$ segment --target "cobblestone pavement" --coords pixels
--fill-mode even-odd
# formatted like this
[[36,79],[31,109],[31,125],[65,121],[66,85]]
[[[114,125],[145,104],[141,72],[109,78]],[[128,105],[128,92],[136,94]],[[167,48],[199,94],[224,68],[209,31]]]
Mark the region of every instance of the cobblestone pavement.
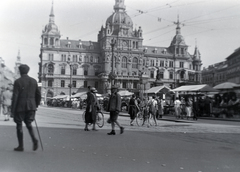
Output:
[[[129,118],[125,116],[119,116],[119,121],[125,128],[125,130],[138,131],[164,132],[169,132],[192,133],[240,133],[240,126],[238,122],[234,122],[234,125],[220,124],[210,124],[202,123],[198,121],[187,120],[178,122],[173,121],[159,120],[157,121],[158,125],[156,126],[150,126],[148,129],[147,125],[139,127],[135,121],[134,126],[130,126]],[[76,128],[83,129],[85,124],[84,123],[82,117],[83,110],[76,110],[60,108],[53,108],[43,106],[45,107],[39,107],[36,118],[37,122],[40,127],[44,127],[67,128]],[[6,122],[2,120],[5,118],[1,115],[0,121],[0,125],[16,125],[12,120]],[[103,129],[110,130],[110,124],[107,124],[106,121],[108,117],[108,113],[104,113],[105,121]]]

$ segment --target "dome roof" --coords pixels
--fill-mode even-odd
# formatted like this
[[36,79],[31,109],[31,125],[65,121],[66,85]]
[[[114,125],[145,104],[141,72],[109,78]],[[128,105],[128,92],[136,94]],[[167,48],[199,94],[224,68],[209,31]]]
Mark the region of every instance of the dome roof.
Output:
[[175,35],[171,43],[171,46],[176,45],[186,45],[185,41],[182,35],[178,34],[176,35]]
[[57,25],[54,23],[48,23],[45,27],[43,31],[43,33],[58,34],[59,32]]
[[132,29],[133,24],[132,20],[127,14],[125,11],[117,11],[115,12],[107,19],[106,24],[109,24],[113,26],[116,25],[123,25],[129,27],[131,27]]

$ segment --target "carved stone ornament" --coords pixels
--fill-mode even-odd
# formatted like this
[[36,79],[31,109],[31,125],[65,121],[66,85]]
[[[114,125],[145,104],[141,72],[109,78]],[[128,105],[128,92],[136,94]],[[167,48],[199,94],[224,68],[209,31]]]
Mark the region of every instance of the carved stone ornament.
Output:
[[112,80],[114,80],[117,76],[115,73],[111,72],[109,74],[109,78]]

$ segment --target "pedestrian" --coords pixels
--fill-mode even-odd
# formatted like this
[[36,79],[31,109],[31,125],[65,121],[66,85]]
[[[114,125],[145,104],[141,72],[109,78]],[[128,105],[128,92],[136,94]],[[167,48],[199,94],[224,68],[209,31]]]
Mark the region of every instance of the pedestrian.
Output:
[[90,99],[92,98],[91,93],[92,95],[91,90],[91,86],[88,86],[88,90],[87,94],[86,105],[85,117],[85,121],[83,122],[85,122],[85,126],[84,131],[89,131],[88,126],[90,124],[93,122],[91,113],[92,111],[91,106],[92,108],[91,103],[92,100]]
[[156,116],[157,108],[157,101],[154,99],[156,98],[154,94],[152,97],[153,98],[148,101],[149,111],[149,116],[151,112],[151,114],[152,114],[154,122],[155,122],[155,126],[157,126]]
[[92,129],[93,131],[97,131],[95,126],[96,126],[97,113],[99,109],[100,111],[100,106],[96,95],[97,91],[96,88],[92,87],[91,89],[90,100],[90,105],[92,120],[93,127]]
[[177,96],[175,102],[174,100],[174,105],[176,118],[180,118],[181,110],[181,102]]
[[187,97],[186,100],[185,104],[186,106],[186,115],[187,119],[191,117],[192,115],[192,102],[190,97]]
[[9,87],[7,87],[6,90],[3,91],[2,96],[2,101],[3,113],[5,117],[5,120],[3,121],[9,121],[9,117],[11,112],[11,106],[12,92],[11,92]]
[[138,103],[136,99],[136,96],[133,94],[129,102],[128,108],[129,106],[128,111],[129,116],[130,114],[130,121],[131,119],[130,124],[132,127],[133,125],[133,121],[135,120],[137,112],[140,110],[138,106]]
[[28,76],[29,66],[25,64],[19,65],[19,69],[21,77],[14,82],[12,101],[11,108],[11,115],[14,119],[14,121],[16,124],[17,135],[18,141],[19,146],[13,149],[16,151],[22,151],[24,150],[23,137],[23,131],[22,122],[24,122],[25,123],[31,137],[33,144],[33,151],[36,151],[38,148],[38,141],[35,136],[33,128],[31,123],[35,120],[35,113],[37,109],[37,108],[40,104],[41,98],[41,94],[38,88],[38,86],[37,81],[33,78]]
[[110,133],[106,133],[109,135],[113,135],[117,134],[115,132],[115,123],[120,129],[120,133],[121,135],[124,131],[124,127],[121,126],[117,120],[119,115],[119,113],[121,109],[121,97],[118,92],[118,87],[114,86],[112,86],[111,89],[111,94],[108,105],[108,110],[110,113],[110,121],[112,129]]
[[160,96],[157,100],[157,116],[156,114],[157,119],[158,119],[162,118],[163,112],[163,107],[164,109],[162,101],[164,100],[160,99]]

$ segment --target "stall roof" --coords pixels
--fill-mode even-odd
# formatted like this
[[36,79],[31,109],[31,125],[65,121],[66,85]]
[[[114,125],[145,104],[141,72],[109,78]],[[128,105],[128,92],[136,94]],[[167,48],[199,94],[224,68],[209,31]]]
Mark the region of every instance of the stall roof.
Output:
[[165,88],[169,90],[169,91],[173,91],[175,90],[171,90],[169,87],[162,85],[164,86],[161,86],[153,87],[146,91],[146,93],[152,93],[156,94],[157,93],[163,89]]
[[84,95],[85,94],[87,94],[87,92],[80,92],[76,93],[77,94],[70,96],[73,98],[80,97]]
[[68,95],[57,95],[57,96],[50,98],[53,99],[61,99],[68,98],[70,96]]
[[175,89],[173,89],[173,91],[180,92],[180,91],[185,92],[217,92],[219,91],[206,84],[201,84],[203,85],[188,85],[179,87]]

